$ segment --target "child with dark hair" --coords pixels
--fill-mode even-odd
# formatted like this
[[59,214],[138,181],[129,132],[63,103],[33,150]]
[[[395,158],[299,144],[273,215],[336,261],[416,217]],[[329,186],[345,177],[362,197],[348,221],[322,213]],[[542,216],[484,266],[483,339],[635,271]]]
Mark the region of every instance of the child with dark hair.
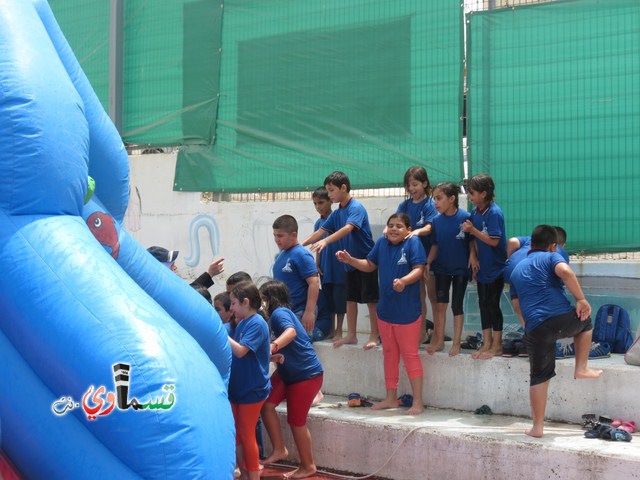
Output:
[[464,298],[469,278],[470,251],[469,236],[462,231],[461,227],[470,217],[469,213],[458,208],[459,187],[451,182],[438,184],[433,191],[433,195],[436,207],[440,215],[435,218],[433,222],[432,241],[433,245],[428,256],[425,275],[429,275],[429,270],[433,270],[437,294],[437,301],[436,312],[434,316],[434,330],[430,344],[426,350],[429,355],[443,349],[446,318],[446,310],[449,303],[449,293],[452,288],[451,308],[454,318],[454,328],[453,343],[448,355],[455,356],[460,352],[461,339],[464,321]]
[[406,238],[411,228],[410,217],[402,213],[395,213],[388,218],[386,236],[381,236],[365,259],[354,258],[346,249],[337,253],[338,259],[361,271],[372,272],[379,269],[381,293],[377,309],[378,325],[382,341],[386,395],[384,400],[373,405],[373,409],[397,408],[398,404],[397,392],[399,377],[399,362],[402,357],[414,397],[413,404],[407,413],[411,415],[421,414],[424,410],[422,393],[423,381],[423,368],[418,353],[418,341],[420,337],[421,323],[420,279],[423,275],[426,258],[423,246],[417,237]]
[[[364,206],[352,197],[350,193],[351,187],[348,176],[344,172],[336,171],[326,177],[324,183],[331,201],[339,204],[339,208],[332,212],[320,229],[316,231],[303,241],[302,246],[312,244],[311,252],[321,253],[330,243],[339,242],[338,249],[347,250],[357,257],[365,258],[373,246],[373,240],[368,215]],[[379,297],[378,284],[378,275],[374,272],[362,272],[346,265],[345,281],[347,312],[347,335],[342,338],[334,338],[334,347],[339,347],[345,344],[356,344],[358,340],[356,335],[357,323],[358,303],[366,303],[369,311],[371,329],[369,339],[364,346],[365,351],[378,346],[378,327],[376,313],[376,306]]]
[[[312,341],[318,341],[324,338],[333,338],[340,339],[343,335],[343,323],[346,310],[346,292],[344,282],[344,269],[334,256],[338,249],[338,241],[330,244],[321,252],[316,254],[316,262],[320,276],[321,286],[318,301],[318,316],[316,320],[316,327],[311,335]],[[319,187],[312,193],[312,199],[314,206],[320,217],[315,223],[314,231],[320,230],[332,212],[330,199],[326,187]],[[321,314],[321,306],[325,306],[330,316],[331,325],[328,332],[317,328],[317,324]]]
[[256,440],[256,426],[262,405],[271,391],[271,383],[269,377],[270,350],[269,341],[269,328],[263,316],[258,313],[262,305],[261,297],[256,286],[250,282],[241,282],[234,286],[230,292],[231,310],[237,322],[236,328],[229,340],[233,354],[229,387],[229,397],[236,425],[237,464],[243,473],[251,480],[260,480],[259,450]]
[[276,279],[284,282],[289,290],[293,312],[298,316],[307,332],[311,332],[315,326],[316,310],[319,291],[319,283],[318,272],[313,255],[298,243],[298,223],[292,215],[282,215],[273,222],[273,233],[275,242],[280,251],[273,265],[273,274]]
[[242,271],[238,271],[227,278],[226,283],[226,292],[230,292],[235,285],[242,282],[252,282],[251,276],[246,272]]
[[[397,213],[405,213],[411,218],[411,230],[408,235],[419,237],[428,256],[432,245],[431,236],[433,219],[438,215],[432,197],[432,189],[426,169],[420,166],[412,166],[404,173],[404,185],[408,198],[398,205]],[[435,316],[436,304],[436,291],[434,277],[426,275],[420,280],[420,288],[422,307],[422,322],[420,344],[427,340],[426,325],[427,312],[426,297],[428,296],[432,311],[432,315]]]
[[476,206],[471,213],[471,218],[464,222],[462,229],[473,237],[472,249],[477,253],[477,261],[472,265],[477,284],[478,298],[481,319],[483,339],[483,346],[471,355],[475,359],[488,359],[494,356],[502,354],[502,342],[503,316],[500,306],[500,302],[504,285],[503,274],[506,262],[506,232],[504,216],[500,208],[494,201],[494,192],[495,188],[493,179],[488,174],[477,174],[467,181],[467,193],[469,200]]
[[287,421],[291,429],[300,459],[300,466],[286,477],[289,478],[302,478],[314,475],[317,469],[313,459],[311,435],[306,424],[308,412],[322,385],[323,379],[323,368],[311,344],[310,338],[297,317],[290,309],[288,289],[283,282],[274,280],[264,283],[260,288],[260,293],[269,317],[269,324],[272,332],[271,353],[284,355],[284,361],[278,364],[271,378],[273,389],[262,407],[261,416],[273,447],[271,455],[263,462],[266,466],[289,456],[285,447],[276,408],[283,401],[287,401]]
[[[592,338],[591,307],[585,298],[575,274],[563,258],[556,252],[557,234],[555,227],[547,225],[538,225],[531,234],[531,249],[527,257],[518,263],[511,276],[510,293],[514,306],[524,319],[525,329],[524,339],[530,361],[530,396],[533,426],[525,432],[528,436],[543,437],[544,417],[550,380],[555,374],[555,357],[557,340],[567,337],[573,337],[575,348],[575,378],[598,378],[603,371],[592,369],[587,366]],[[564,285],[576,299],[576,306],[572,306],[564,291]]]
[[214,297],[213,302],[214,307],[221,319],[229,335],[232,335],[235,328],[235,323],[233,320],[233,315],[230,309],[231,302],[229,293],[225,291],[218,294]]

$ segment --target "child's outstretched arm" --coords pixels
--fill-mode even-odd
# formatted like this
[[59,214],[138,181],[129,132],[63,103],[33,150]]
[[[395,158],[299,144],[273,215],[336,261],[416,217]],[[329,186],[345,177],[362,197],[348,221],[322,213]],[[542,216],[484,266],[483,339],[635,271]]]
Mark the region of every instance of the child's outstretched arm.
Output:
[[297,335],[295,330],[292,326],[284,330],[281,335],[271,342],[271,347],[270,351],[271,355],[275,354],[280,350],[285,347],[289,344],[295,339]]
[[413,230],[410,231],[405,238],[406,239],[410,238],[414,236],[423,236],[430,235],[432,231],[432,225],[433,224],[429,223],[423,227]]
[[345,263],[361,271],[366,272],[371,272],[377,269],[377,265],[373,263],[367,259],[358,259],[351,256],[346,250],[336,252],[336,257],[340,262]]
[[472,235],[476,238],[489,246],[494,247],[498,245],[501,237],[493,237],[486,234],[475,228],[470,220],[466,220],[462,225],[463,232],[468,233]]
[[[351,233],[356,227],[352,224],[347,224],[337,231],[325,238],[318,241],[314,243],[310,249],[313,252],[319,253],[329,244],[337,241],[345,237]],[[303,246],[308,244],[307,243],[303,243]]]
[[328,233],[327,231],[322,228],[320,228],[314,232],[310,235],[302,242],[301,243],[302,246],[306,246],[314,243],[321,239],[322,239],[322,237]]
[[394,279],[393,284],[393,289],[397,292],[402,292],[406,286],[416,282],[422,277],[424,270],[424,265],[420,264],[413,267],[413,268],[408,274],[401,278]]

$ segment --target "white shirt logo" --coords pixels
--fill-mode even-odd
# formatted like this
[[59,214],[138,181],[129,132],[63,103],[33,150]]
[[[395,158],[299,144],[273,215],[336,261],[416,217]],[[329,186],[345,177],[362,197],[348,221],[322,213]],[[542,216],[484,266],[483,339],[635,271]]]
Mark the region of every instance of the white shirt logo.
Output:
[[405,252],[403,247],[403,249],[401,251],[401,257],[396,264],[401,265],[409,263],[407,261]]
[[462,229],[462,224],[460,224],[459,227],[459,232],[456,236],[455,238],[458,239],[465,239],[465,234]]
[[416,222],[416,226],[424,226],[425,221],[424,218],[424,214],[422,211],[421,214],[420,219]]
[[290,264],[290,260],[288,258],[287,261],[285,265],[282,269],[281,271],[285,273],[292,273],[293,271],[293,270]]

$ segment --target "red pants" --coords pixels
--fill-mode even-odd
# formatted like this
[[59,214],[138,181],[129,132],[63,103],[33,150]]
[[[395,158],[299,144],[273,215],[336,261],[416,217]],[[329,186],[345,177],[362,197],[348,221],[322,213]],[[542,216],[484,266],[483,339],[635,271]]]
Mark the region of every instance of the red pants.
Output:
[[243,404],[231,403],[232,411],[234,416],[236,431],[236,445],[241,445],[243,449],[244,464],[243,468],[249,471],[260,471],[259,458],[259,451],[256,440],[256,425],[264,400],[260,402],[249,404]]
[[417,320],[409,324],[396,324],[387,322],[382,319],[378,318],[378,325],[380,336],[382,341],[385,381],[387,389],[397,389],[399,378],[399,367],[400,355],[402,357],[407,373],[409,379],[416,378],[423,375],[423,369],[421,361],[418,354],[418,345],[421,329],[421,315]]

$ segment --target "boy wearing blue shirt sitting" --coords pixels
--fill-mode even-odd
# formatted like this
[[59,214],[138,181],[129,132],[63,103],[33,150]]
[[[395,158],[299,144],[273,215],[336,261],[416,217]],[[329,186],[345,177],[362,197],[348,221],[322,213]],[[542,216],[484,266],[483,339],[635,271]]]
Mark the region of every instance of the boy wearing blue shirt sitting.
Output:
[[300,320],[307,332],[311,332],[315,325],[316,309],[319,290],[319,284],[318,273],[315,261],[312,255],[298,243],[298,223],[292,215],[282,215],[276,219],[272,225],[275,243],[280,250],[273,267],[273,274],[274,278],[283,282],[289,288],[292,310]]
[[[525,325],[525,340],[530,362],[530,397],[533,425],[525,434],[534,437],[543,437],[544,417],[550,380],[555,374],[555,362],[556,340],[567,337],[573,337],[575,348],[575,363],[574,378],[597,378],[602,374],[602,370],[588,368],[587,364],[592,338],[591,307],[585,298],[575,274],[561,255],[556,252],[557,240],[557,233],[554,227],[547,225],[539,225],[534,230],[531,237],[531,249],[526,257],[515,268],[511,275],[510,291],[513,304],[517,311],[521,312]],[[572,306],[564,291],[563,282],[576,300],[576,307]]]

